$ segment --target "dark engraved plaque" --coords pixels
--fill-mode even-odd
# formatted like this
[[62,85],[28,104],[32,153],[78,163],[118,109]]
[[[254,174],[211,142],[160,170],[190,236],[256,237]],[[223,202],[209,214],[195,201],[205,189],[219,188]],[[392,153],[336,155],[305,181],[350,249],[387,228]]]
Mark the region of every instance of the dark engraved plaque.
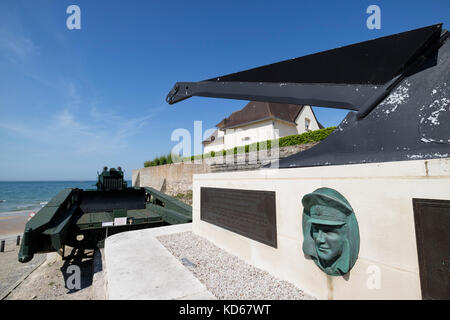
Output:
[[424,299],[450,299],[450,200],[413,199],[413,203],[416,234],[420,274],[422,297]]
[[200,216],[201,220],[205,221],[249,238],[276,248],[277,244],[276,213],[275,200],[275,192],[271,191],[261,191],[217,188],[201,187],[201,212]]

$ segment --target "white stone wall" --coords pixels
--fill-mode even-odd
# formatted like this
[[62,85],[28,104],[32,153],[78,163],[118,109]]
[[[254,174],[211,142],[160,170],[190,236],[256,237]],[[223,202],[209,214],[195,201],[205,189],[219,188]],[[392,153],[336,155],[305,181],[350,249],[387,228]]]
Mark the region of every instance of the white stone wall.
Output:
[[296,119],[296,125],[284,121],[268,119],[268,120],[259,121],[235,128],[225,129],[225,132],[220,130],[218,132],[218,138],[223,137],[223,143],[221,139],[204,146],[204,153],[208,153],[211,151],[216,151],[232,149],[237,146],[242,146],[251,144],[257,142],[303,133],[307,131],[305,127],[305,119],[310,119],[310,126],[308,131],[318,130],[319,126],[315,118],[310,106],[305,106]]
[[152,187],[158,190],[160,190],[170,195],[176,195],[179,193],[185,193],[190,190],[192,190],[192,184],[193,174],[211,172],[211,169],[208,163],[204,162],[193,162],[189,163],[176,163],[137,169],[132,171],[132,187]]
[[279,130],[274,133],[275,134],[275,138],[278,138],[291,135],[295,135],[298,134],[296,126],[294,124],[282,121],[276,121],[278,120],[274,121],[274,129]]
[[[289,281],[309,293],[321,299],[421,299],[418,257],[417,253],[412,198],[424,198],[450,200],[450,158],[441,159],[379,163],[253,171],[200,174],[194,175],[193,186],[193,232],[210,240],[218,246],[257,267],[267,271],[277,277]],[[354,209],[360,230],[360,248],[358,260],[352,270],[346,276],[336,277],[325,275],[302,251],[302,197],[320,187],[331,187],[344,195]],[[276,191],[276,215],[278,247],[277,249],[200,220],[200,187],[208,187]],[[367,284],[375,269],[379,271],[380,288],[370,288]]]
[[205,145],[204,146],[203,153],[208,153],[212,151],[216,151],[215,152],[219,151],[224,150],[225,146],[223,142],[223,138],[219,139],[217,139],[214,141]]
[[315,118],[312,110],[310,106],[305,106],[302,110],[300,114],[298,116],[296,120],[297,125],[297,129],[298,135],[307,131],[305,127],[305,120],[306,118],[310,120],[310,126],[309,131],[312,131],[320,129],[318,124]]
[[224,137],[224,141],[225,149],[231,149],[237,146],[242,146],[250,144],[257,142],[275,138],[274,133],[274,129],[273,120],[266,120],[253,123],[236,128],[226,129]]

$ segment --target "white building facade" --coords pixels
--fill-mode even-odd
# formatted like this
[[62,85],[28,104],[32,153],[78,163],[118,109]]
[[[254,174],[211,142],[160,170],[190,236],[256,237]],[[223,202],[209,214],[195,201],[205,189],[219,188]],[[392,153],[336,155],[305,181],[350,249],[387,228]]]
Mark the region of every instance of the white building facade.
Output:
[[303,106],[295,105],[287,105],[256,102],[251,102],[241,110],[233,113],[230,117],[223,120],[217,125],[217,130],[207,139],[203,141],[204,153],[217,152],[217,151],[233,149],[235,147],[243,146],[258,142],[280,138],[285,136],[294,135],[323,128],[317,120],[311,107],[307,105]]

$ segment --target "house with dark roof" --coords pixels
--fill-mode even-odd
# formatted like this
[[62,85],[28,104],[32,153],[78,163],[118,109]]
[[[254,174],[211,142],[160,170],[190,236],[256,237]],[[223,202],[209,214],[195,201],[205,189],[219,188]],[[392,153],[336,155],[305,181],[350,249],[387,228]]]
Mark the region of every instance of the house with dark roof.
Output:
[[203,141],[204,153],[208,153],[211,151],[217,151],[231,149],[237,146],[241,146],[263,141],[306,132],[319,129],[324,127],[318,121],[311,107],[307,105],[301,105],[260,102],[251,101],[240,110],[234,112],[228,117],[224,119],[216,125],[217,129],[213,134]]

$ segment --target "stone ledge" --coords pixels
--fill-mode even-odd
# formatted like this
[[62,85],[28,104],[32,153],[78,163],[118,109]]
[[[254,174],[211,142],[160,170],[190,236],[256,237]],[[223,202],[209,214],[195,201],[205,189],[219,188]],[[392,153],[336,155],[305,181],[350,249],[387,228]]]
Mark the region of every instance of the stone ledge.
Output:
[[177,260],[156,238],[157,236],[187,231],[191,230],[191,223],[170,226],[146,229],[121,233],[112,236],[106,239],[104,251],[105,255],[107,290],[108,298],[113,300],[120,299],[156,300],[189,299],[216,299],[198,279]]

